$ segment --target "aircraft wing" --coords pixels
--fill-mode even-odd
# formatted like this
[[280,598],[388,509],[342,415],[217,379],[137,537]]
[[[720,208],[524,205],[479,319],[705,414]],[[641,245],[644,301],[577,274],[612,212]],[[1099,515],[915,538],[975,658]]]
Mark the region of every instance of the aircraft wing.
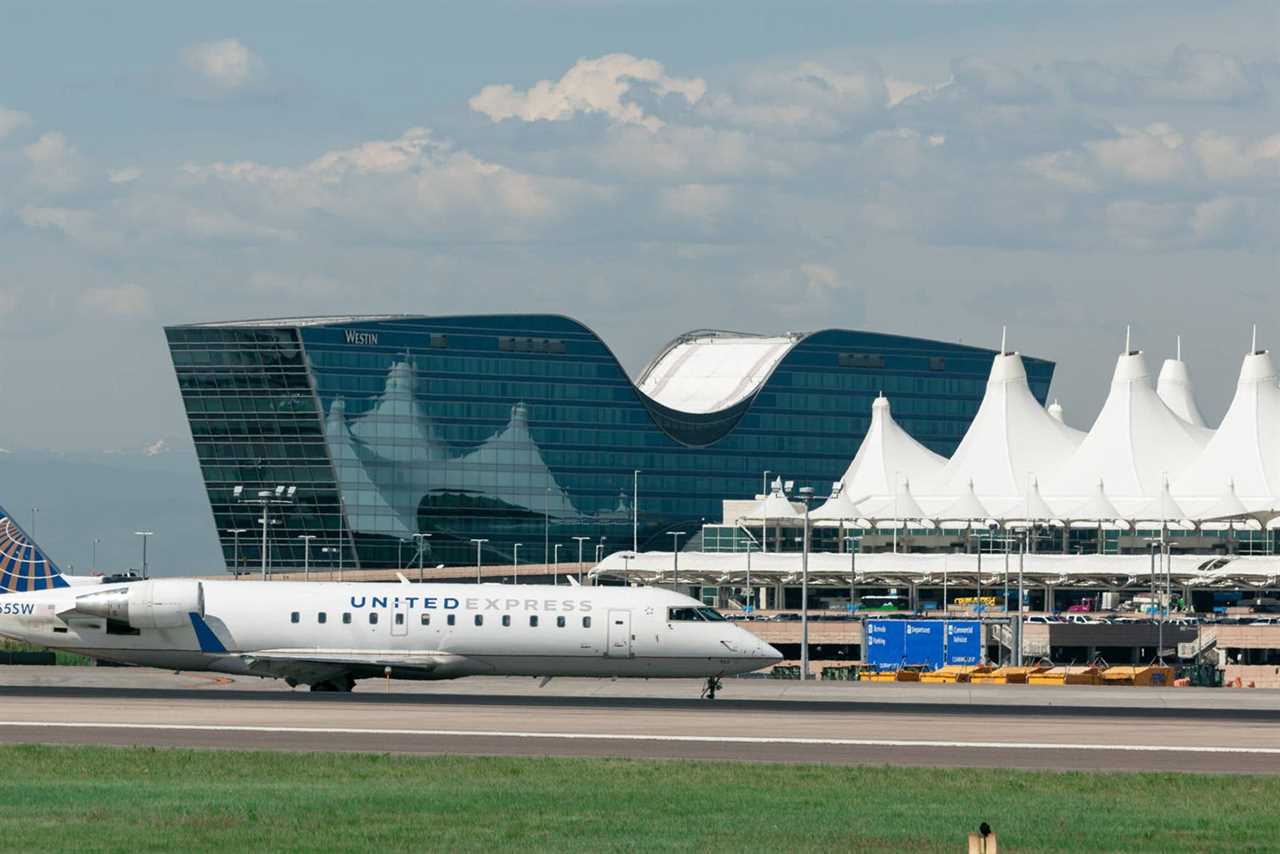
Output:
[[491,669],[463,656],[441,651],[418,651],[408,652],[400,650],[370,651],[342,649],[267,649],[240,655],[253,673],[279,677],[291,677],[304,682],[320,681],[346,675],[361,677],[381,676],[389,666],[400,677],[410,673],[426,678],[449,678],[483,672]]

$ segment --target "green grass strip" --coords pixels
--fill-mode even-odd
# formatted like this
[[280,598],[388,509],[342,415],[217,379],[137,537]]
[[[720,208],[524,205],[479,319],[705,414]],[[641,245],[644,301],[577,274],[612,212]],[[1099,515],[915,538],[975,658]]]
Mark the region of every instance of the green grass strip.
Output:
[[963,851],[967,833],[985,819],[1000,833],[1001,851],[1270,851],[1280,849],[1280,777],[930,769],[596,759],[438,757],[16,745],[0,747],[0,848],[15,850],[161,851],[231,849],[260,851],[314,849],[364,851],[524,849],[528,851],[741,850]]

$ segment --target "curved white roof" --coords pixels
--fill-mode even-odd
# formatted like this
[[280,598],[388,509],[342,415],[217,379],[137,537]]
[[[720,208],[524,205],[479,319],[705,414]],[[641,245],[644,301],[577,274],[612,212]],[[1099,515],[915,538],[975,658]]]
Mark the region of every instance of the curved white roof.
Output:
[[672,344],[645,369],[637,385],[644,394],[666,407],[690,413],[712,413],[728,408],[750,396],[768,377],[774,368],[798,340],[798,336],[765,337],[716,332],[684,336]]
[[983,527],[991,516],[990,512],[975,494],[974,486],[971,480],[966,491],[935,515],[941,527],[948,528]]
[[1185,421],[1200,427],[1207,426],[1196,403],[1187,366],[1180,358],[1180,344],[1178,358],[1164,360],[1157,381],[1157,395],[1172,411]]
[[1118,358],[1108,397],[1091,429],[1079,446],[1046,481],[1045,492],[1051,496],[1088,496],[1097,482],[1105,479],[1108,493],[1118,498],[1142,501],[1157,494],[1166,478],[1174,478],[1198,456],[1213,432],[1194,425],[1177,416],[1157,395],[1141,351],[1129,351]]
[[1246,505],[1269,502],[1280,493],[1280,390],[1277,386],[1277,373],[1268,350],[1249,353],[1243,359],[1235,394],[1221,425],[1202,452],[1173,482],[1173,492],[1186,498],[1211,499],[1221,496],[1228,481],[1234,483],[1234,491]]
[[929,484],[931,493],[939,495],[961,495],[968,490],[988,498],[1007,498],[1025,493],[1032,477],[1046,475],[1059,466],[1081,443],[1085,434],[1066,426],[1039,404],[1029,389],[1025,367],[1016,351],[995,355],[983,400],[962,441],[936,481]]
[[880,397],[873,401],[870,426],[853,460],[842,478],[844,490],[853,496],[887,497],[895,494],[895,480],[908,479],[925,485],[940,475],[947,459],[931,451],[908,434],[892,417],[889,402],[885,397]]

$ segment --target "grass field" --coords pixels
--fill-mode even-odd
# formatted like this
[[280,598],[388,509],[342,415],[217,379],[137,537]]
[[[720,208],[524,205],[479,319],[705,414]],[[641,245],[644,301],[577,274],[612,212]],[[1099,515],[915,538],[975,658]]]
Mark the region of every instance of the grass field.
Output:
[[375,851],[427,849],[623,850],[627,849],[963,851],[967,832],[985,819],[999,832],[1002,851],[1259,851],[1280,849],[1280,777],[1049,773],[612,760],[480,758],[23,746],[0,746],[0,848],[23,851],[81,849],[132,851],[210,849],[271,850],[312,848]]

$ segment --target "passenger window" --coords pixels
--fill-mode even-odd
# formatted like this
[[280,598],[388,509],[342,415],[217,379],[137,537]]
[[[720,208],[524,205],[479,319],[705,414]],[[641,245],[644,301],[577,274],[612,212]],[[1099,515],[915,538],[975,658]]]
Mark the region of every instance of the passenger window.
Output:
[[558,616],[556,622],[557,626],[562,628],[566,626],[566,618],[563,616]]
[[477,613],[474,617],[474,626],[483,626],[483,616]]
[[537,627],[539,622],[539,618],[535,615],[531,615],[529,618],[529,623],[530,627]]
[[290,619],[291,623],[296,624],[300,622],[300,613],[296,611],[291,612]]
[[400,626],[405,625],[405,615],[402,613],[396,613],[394,616],[394,621],[395,625]]
[[378,622],[378,614],[375,612],[370,612],[368,616],[368,621],[370,625],[376,625]]
[[317,612],[317,623],[323,624],[327,622],[327,612]]
[[508,628],[511,624],[511,620],[510,615],[503,615],[501,621],[503,626]]
[[342,616],[342,622],[345,624],[350,624],[352,621],[352,615],[348,612],[344,612]]
[[420,619],[421,625],[426,626],[430,625],[430,615],[426,613],[422,613]]
[[590,628],[591,624],[591,617],[585,615],[582,619],[582,626],[585,628]]
[[448,614],[447,617],[447,624],[450,626],[454,626],[456,622],[456,614]]

